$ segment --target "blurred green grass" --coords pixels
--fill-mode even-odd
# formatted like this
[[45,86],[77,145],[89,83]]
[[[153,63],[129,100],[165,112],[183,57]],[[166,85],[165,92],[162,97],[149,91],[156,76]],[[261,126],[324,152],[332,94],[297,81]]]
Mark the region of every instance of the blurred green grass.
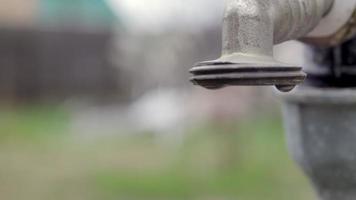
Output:
[[301,200],[314,199],[307,181],[288,156],[284,141],[283,130],[280,117],[274,114],[262,116],[251,116],[245,119],[222,123],[206,122],[186,129],[187,136],[181,144],[164,145],[159,143],[153,134],[140,135],[136,133],[131,136],[106,136],[93,141],[82,140],[71,136],[68,132],[71,122],[70,115],[63,108],[45,107],[39,107],[35,106],[8,110],[0,113],[0,199],[15,200],[49,200],[71,199],[80,200],[104,200],[125,199],[134,200],[157,199],[228,200],[232,199],[245,200]]
[[21,139],[31,140],[35,139],[42,139],[52,135],[57,135],[65,133],[68,127],[70,119],[69,115],[64,109],[60,107],[56,107],[48,105],[27,105],[23,106],[19,106],[15,108],[0,108],[0,141],[8,140]]

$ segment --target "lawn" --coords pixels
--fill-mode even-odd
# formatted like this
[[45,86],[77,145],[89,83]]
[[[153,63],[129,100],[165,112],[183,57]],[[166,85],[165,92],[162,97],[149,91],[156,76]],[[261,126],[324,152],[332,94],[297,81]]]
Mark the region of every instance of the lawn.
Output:
[[5,109],[0,115],[0,199],[13,200],[115,200],[119,199],[128,200],[176,200],[180,199],[189,200],[302,200],[315,199],[307,181],[289,157],[285,146],[282,123],[280,117],[274,114],[256,117],[251,116],[243,120],[235,120],[223,124],[207,123],[198,124],[186,128],[186,136],[183,142],[174,144],[165,145],[158,141],[153,133],[136,133],[131,136],[119,133],[115,136],[107,136],[93,140],[83,140],[68,133],[71,122],[71,117],[64,109],[49,107],[27,107],[15,109]]

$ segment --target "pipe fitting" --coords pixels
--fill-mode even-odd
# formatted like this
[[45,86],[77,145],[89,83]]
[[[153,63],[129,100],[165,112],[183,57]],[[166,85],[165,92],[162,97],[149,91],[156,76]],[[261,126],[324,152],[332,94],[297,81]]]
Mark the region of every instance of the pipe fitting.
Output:
[[334,2],[331,10],[321,21],[316,28],[307,35],[306,38],[303,38],[303,41],[314,45],[325,47],[331,47],[336,46],[356,36],[356,0],[338,0]]
[[325,14],[329,11],[334,0],[227,0],[223,23],[223,46],[222,55],[219,59],[200,63],[195,66],[190,72],[194,75],[191,80],[195,84],[211,89],[215,89],[231,85],[274,85],[280,90],[286,92],[291,90],[298,84],[302,83],[306,76],[301,67],[287,64],[276,61],[273,57],[273,47],[274,45],[285,41],[302,37],[314,29]]
[[283,108],[288,146],[292,156],[301,167],[312,183],[321,200],[352,200],[356,199],[356,136],[355,128],[356,118],[356,91],[352,89],[319,89],[305,88],[287,95],[283,95],[284,103],[284,108]]

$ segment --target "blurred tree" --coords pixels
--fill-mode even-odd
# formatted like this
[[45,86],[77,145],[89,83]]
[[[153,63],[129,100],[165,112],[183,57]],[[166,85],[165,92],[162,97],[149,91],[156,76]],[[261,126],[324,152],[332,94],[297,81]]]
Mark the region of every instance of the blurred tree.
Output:
[[[124,86],[120,83],[121,78],[120,65],[111,61],[113,39],[116,35],[115,27],[119,25],[118,13],[114,13],[105,0],[28,0],[25,4],[23,0],[3,0],[3,10],[7,10],[0,19],[0,95],[2,100],[8,98],[11,103],[19,100],[24,102],[44,100],[59,100],[76,96],[83,96],[91,98],[112,99],[111,96],[126,96],[121,91]],[[119,54],[114,55],[120,58]],[[12,26],[4,26],[8,24]]]
[[102,26],[106,26],[118,21],[118,17],[114,13],[106,1],[102,0],[41,0],[39,7],[39,21],[43,23],[57,23],[69,25],[74,24]]

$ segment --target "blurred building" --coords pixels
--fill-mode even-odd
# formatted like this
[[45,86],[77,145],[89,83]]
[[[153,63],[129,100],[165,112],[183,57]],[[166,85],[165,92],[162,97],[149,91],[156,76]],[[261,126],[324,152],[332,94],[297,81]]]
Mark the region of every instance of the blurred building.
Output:
[[99,0],[1,0],[0,17],[0,95],[2,99],[19,100],[23,101],[34,100],[62,99],[74,96],[80,96],[100,98],[120,92],[119,75],[118,68],[110,60],[112,39],[115,34],[115,29],[118,19],[113,13],[105,1]]

